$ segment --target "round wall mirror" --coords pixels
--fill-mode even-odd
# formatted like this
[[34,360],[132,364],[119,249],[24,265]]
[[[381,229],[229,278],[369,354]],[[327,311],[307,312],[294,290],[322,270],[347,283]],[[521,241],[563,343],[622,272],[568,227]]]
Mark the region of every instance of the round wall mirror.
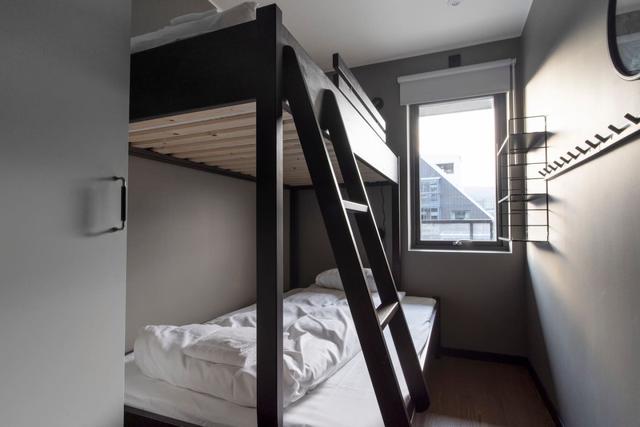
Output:
[[609,49],[612,61],[616,69],[620,76],[628,80],[632,80],[640,78],[640,0],[609,0],[608,15],[608,39]]

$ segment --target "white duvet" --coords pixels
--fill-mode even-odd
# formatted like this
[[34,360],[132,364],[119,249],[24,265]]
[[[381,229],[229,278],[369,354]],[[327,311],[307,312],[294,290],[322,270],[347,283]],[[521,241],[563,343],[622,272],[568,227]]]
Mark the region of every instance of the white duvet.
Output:
[[196,14],[191,14],[173,19],[169,25],[159,30],[149,33],[136,36],[131,38],[131,54],[192,37],[202,34],[219,30],[253,20],[255,19],[257,2],[248,1],[223,11],[217,12],[215,10],[208,13]]
[[[140,369],[145,375],[168,382],[174,385],[215,396],[243,406],[256,407],[256,313],[254,305],[215,319],[209,323],[183,326],[147,326],[141,332],[134,345],[135,359]],[[287,296],[283,303],[284,352],[283,357],[283,398],[285,406],[295,401],[329,377],[355,356],[361,350],[344,292],[316,287],[311,287]]]

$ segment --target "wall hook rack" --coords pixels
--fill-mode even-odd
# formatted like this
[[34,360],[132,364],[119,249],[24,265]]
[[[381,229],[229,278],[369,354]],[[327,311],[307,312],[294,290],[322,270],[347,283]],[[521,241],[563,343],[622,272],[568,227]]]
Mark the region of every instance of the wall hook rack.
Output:
[[574,146],[577,153],[570,150],[564,155],[559,155],[556,160],[551,161],[548,166],[540,169],[539,174],[543,176],[546,180],[550,180],[565,173],[574,168],[632,140],[640,134],[640,117],[627,113],[623,118],[627,121],[621,127],[610,123],[606,128],[613,132],[604,134],[596,133],[592,139],[585,140],[584,144]]

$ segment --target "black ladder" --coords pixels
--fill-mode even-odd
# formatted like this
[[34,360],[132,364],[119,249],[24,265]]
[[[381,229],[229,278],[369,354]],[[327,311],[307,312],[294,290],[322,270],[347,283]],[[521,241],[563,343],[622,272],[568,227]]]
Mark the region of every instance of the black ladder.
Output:
[[[370,376],[385,425],[397,427],[410,425],[413,408],[421,413],[429,407],[429,393],[398,296],[394,281],[357,164],[351,148],[335,95],[330,89],[323,93],[320,124],[316,118],[306,81],[294,49],[286,46],[283,54],[284,76],[284,88],[325,224]],[[361,259],[348,216],[354,215],[375,280],[382,304],[375,308],[367,287]],[[383,333],[387,325],[390,329],[411,398],[410,407],[406,406]],[[323,137],[323,130],[328,131],[350,201],[343,199]]]

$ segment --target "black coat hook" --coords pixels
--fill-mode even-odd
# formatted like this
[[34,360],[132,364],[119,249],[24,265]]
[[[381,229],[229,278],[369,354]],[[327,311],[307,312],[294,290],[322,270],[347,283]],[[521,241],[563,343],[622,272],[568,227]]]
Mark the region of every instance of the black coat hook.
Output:
[[577,146],[574,148],[577,150],[582,154],[586,154],[590,149],[590,148],[585,149],[581,148],[583,147]]
[[634,124],[640,124],[640,117],[636,117],[630,114],[631,113],[626,113],[624,117],[628,120],[632,122]]
[[617,134],[620,134],[626,130],[629,126],[628,124],[626,125],[625,125],[620,128],[617,127],[613,125],[609,125],[608,128]]
[[571,158],[575,160],[576,159],[579,157],[580,153],[577,154],[577,155],[573,153],[573,152],[569,150],[568,152],[567,150],[567,153]]
[[589,140],[584,141],[592,148],[596,148],[599,144],[600,146],[600,142],[598,142],[594,143]]

